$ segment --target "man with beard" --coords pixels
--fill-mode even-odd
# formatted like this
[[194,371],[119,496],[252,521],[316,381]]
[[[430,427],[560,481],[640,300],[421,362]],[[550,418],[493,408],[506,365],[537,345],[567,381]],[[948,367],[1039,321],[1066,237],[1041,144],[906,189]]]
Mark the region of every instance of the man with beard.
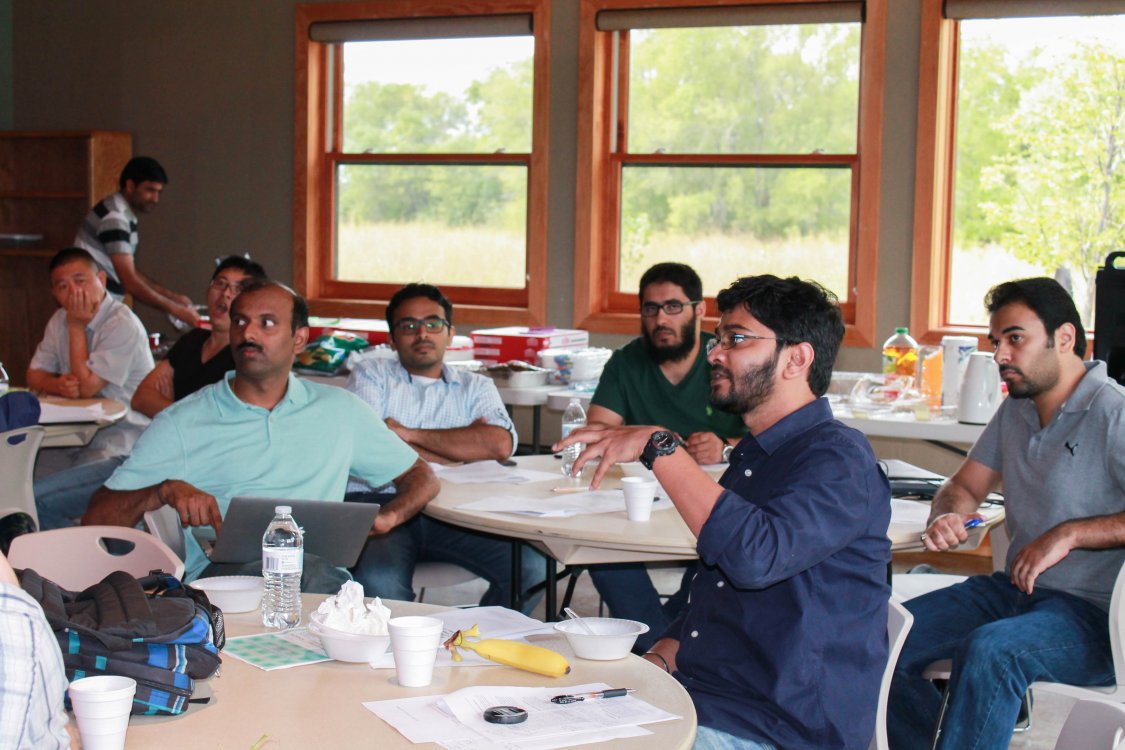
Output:
[[[434,285],[412,282],[393,294],[385,311],[392,347],[398,355],[395,359],[377,358],[364,360],[353,368],[346,387],[366,402],[396,435],[428,461],[444,463],[508,459],[518,443],[515,429],[491,378],[445,365],[442,359],[454,335],[452,302]],[[459,565],[488,580],[490,585],[480,604],[505,606],[511,601],[511,542],[467,531],[419,514],[366,547],[353,573],[368,595],[399,600],[413,600],[412,578],[417,561],[449,562]],[[358,481],[349,485],[348,501],[386,502],[395,498],[395,485],[373,489]],[[545,578],[544,558],[533,549],[523,549],[523,584],[534,585]]]
[[978,577],[906,602],[915,619],[897,666],[890,699],[888,729],[893,748],[927,748],[939,716],[940,693],[921,673],[934,660],[952,659],[949,705],[940,728],[940,748],[1007,748],[1027,686],[1037,680],[1083,685],[1108,685],[1114,682],[1107,613],[1114,581],[1125,559],[1125,390],[1107,376],[1105,363],[1083,361],[1087,343],[1081,320],[1069,294],[1052,278],[1031,278],[998,284],[986,296],[994,355],[1009,394],[960,467],[935,496],[923,543],[931,552],[953,549],[967,538],[965,527],[989,492],[1003,485],[1007,526],[1011,540],[1005,571]]
[[825,394],[845,327],[833,296],[818,285],[795,278],[761,276],[741,278],[717,296],[721,316],[716,340],[709,345],[712,405],[738,415],[749,430],[730,456],[730,466],[718,484],[700,468],[669,430],[656,426],[612,427],[595,424],[574,432],[555,449],[577,441],[588,444],[577,464],[600,458],[590,486],[597,487],[613,463],[639,459],[653,470],[697,540],[700,562],[686,610],[662,635],[645,658],[674,674],[691,694],[700,722],[695,748],[818,750],[867,747],[874,731],[880,681],[887,657],[886,627],[890,546],[886,533],[890,518],[889,488],[864,435],[834,420]]
[[[610,425],[663,424],[685,440],[685,449],[700,465],[725,462],[745,429],[737,416],[714,409],[709,402],[710,376],[704,347],[713,337],[700,331],[706,310],[700,277],[689,265],[667,262],[654,265],[642,275],[639,286],[641,336],[615,352],[604,369],[588,413],[588,423]],[[635,645],[638,650],[646,649],[683,607],[695,564],[687,566],[680,589],[663,605],[643,563],[592,566],[589,570],[595,586],[614,616],[646,622],[650,629]]]
[[[135,445],[132,455],[92,498],[82,524],[137,525],[145,512],[168,504],[177,511],[183,526],[212,526],[220,535],[223,517],[233,497],[309,498],[343,502],[349,474],[378,487],[393,480],[399,490],[394,500],[380,508],[368,537],[376,538],[411,520],[437,493],[440,486],[431,469],[358,398],[342,389],[298,379],[291,371],[294,358],[308,340],[308,308],[303,298],[278,282],[250,282],[232,302],[230,344],[236,368],[217,383],[207,386],[161,411]],[[252,573],[261,570],[260,560],[242,566],[210,564],[193,534],[186,534],[185,581],[202,576]],[[334,594],[350,574],[306,553],[301,590]]]
[[86,216],[75,237],[74,244],[87,250],[107,277],[107,289],[119,301],[127,292],[137,300],[162,311],[194,328],[199,325],[200,318],[188,296],[164,287],[136,269],[135,258],[139,242],[137,212],[148,213],[154,210],[168,181],[165,170],[154,158],[141,156],[132,158],[123,169],[119,178],[119,191],[99,201]]

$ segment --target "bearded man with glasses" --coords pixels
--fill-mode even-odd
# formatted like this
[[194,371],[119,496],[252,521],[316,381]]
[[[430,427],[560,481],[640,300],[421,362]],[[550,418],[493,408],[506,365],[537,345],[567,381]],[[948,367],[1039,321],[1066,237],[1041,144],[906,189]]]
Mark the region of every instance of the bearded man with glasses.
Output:
[[613,463],[639,460],[653,471],[696,539],[700,561],[686,609],[659,637],[646,658],[674,675],[690,693],[699,719],[695,750],[839,750],[868,747],[874,731],[882,674],[886,664],[890,503],[889,487],[864,434],[835,420],[825,397],[845,328],[835,298],[819,285],[798,279],[761,276],[741,278],[717,296],[720,316],[718,344],[711,348],[711,404],[739,416],[748,429],[719,482],[698,467],[666,426],[609,427],[594,425],[574,431],[554,449],[578,442],[587,444],[575,465],[601,458],[590,483],[596,489]]
[[[681,263],[667,262],[654,265],[642,275],[639,286],[641,336],[615,352],[608,362],[594,394],[588,414],[588,423],[610,425],[664,424],[682,440],[689,455],[699,464],[717,464],[726,461],[745,428],[737,416],[713,408],[709,402],[710,372],[704,348],[714,338],[700,329],[706,310],[700,277],[691,267]],[[643,563],[591,566],[592,581],[614,616],[644,622],[651,629],[637,640],[636,648],[643,651],[683,608],[694,565],[687,566],[679,591],[662,604]]]
[[[386,318],[396,359],[367,359],[352,370],[346,387],[370,405],[387,426],[426,460],[438,463],[509,459],[519,444],[516,431],[491,378],[444,365],[443,358],[454,334],[452,304],[435,285],[412,282],[396,292],[388,303]],[[512,543],[460,529],[418,514],[391,532],[368,543],[352,573],[368,595],[409,601],[413,599],[412,579],[415,563],[423,561],[450,562],[461,566],[490,582],[481,605],[509,605]],[[395,495],[394,484],[376,488],[354,481],[349,486],[348,501],[384,502]],[[530,587],[545,578],[544,558],[529,548],[523,550],[523,583]]]

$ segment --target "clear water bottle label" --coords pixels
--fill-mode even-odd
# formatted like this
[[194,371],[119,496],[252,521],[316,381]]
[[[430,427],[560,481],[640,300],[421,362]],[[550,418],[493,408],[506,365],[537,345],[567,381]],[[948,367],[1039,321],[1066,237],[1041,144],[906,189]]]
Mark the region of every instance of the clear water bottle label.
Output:
[[303,567],[303,550],[299,548],[263,548],[263,573],[277,573],[281,574],[300,573]]

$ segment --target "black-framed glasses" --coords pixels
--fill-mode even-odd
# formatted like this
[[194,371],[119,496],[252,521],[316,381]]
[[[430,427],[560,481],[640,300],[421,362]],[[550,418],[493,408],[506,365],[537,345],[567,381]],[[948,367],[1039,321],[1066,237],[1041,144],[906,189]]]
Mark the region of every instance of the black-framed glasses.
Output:
[[236,296],[241,293],[244,286],[244,282],[228,282],[225,278],[217,277],[211,280],[209,284],[210,288],[222,293],[231,290]]
[[442,318],[435,316],[431,316],[423,319],[411,318],[403,318],[395,322],[394,328],[398,334],[415,335],[423,329],[429,333],[436,334],[441,333],[444,329],[450,325],[448,321]]
[[751,334],[725,332],[727,333],[718,334],[715,338],[708,341],[705,348],[707,354],[709,354],[716,348],[720,348],[724,350],[729,350],[739,348],[750,342],[760,340],[774,340],[778,342],[779,346],[783,346],[787,343],[784,338],[773,336],[762,336]]
[[703,300],[691,300],[687,301],[673,300],[669,300],[662,303],[648,302],[641,304],[640,309],[641,315],[645,317],[654,317],[662,310],[669,315],[677,315],[681,313],[687,305],[694,305],[698,304]]

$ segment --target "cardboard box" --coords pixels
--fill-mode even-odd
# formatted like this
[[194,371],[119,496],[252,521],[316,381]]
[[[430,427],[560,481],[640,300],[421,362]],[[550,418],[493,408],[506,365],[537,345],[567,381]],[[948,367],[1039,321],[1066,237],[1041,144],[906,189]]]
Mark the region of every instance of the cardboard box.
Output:
[[351,333],[364,338],[372,345],[389,343],[389,329],[385,320],[373,319],[362,319],[310,317],[310,341],[320,336],[336,331]]
[[559,349],[580,349],[588,346],[589,335],[587,331],[571,329],[507,327],[472,331],[470,335],[473,341],[475,358],[487,365],[517,360],[538,365],[538,351],[548,348]]

